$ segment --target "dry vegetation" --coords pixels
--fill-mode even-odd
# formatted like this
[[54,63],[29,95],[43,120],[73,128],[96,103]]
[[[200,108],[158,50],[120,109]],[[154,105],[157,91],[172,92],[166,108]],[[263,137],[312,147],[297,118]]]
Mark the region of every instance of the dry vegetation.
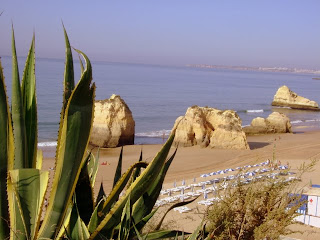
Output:
[[[287,181],[287,171],[283,171],[279,177],[275,178],[264,178],[258,181],[254,181],[248,184],[244,184],[239,179],[233,182],[233,187],[229,187],[220,194],[222,200],[216,202],[208,208],[205,220],[205,224],[197,239],[212,239],[227,240],[233,239],[237,240],[264,239],[278,239],[280,235],[286,235],[293,232],[287,227],[294,222],[294,218],[298,215],[296,212],[306,202],[300,201],[301,188],[298,188],[299,180]],[[313,160],[310,164],[301,166],[299,172],[295,175],[297,179],[301,179],[301,175],[312,170],[317,161]]]

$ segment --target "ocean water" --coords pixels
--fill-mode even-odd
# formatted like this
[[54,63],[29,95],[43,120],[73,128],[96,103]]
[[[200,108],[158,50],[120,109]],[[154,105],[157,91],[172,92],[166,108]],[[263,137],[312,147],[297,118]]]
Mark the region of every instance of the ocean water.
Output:
[[[220,109],[231,109],[236,110],[242,120],[242,125],[248,125],[254,117],[266,117],[273,111],[278,111],[287,114],[294,125],[307,125],[320,126],[320,112],[304,111],[270,107],[273,97],[279,87],[285,85],[300,95],[320,103],[320,81],[312,80],[313,75],[308,74],[274,73],[209,69],[200,69],[184,67],[158,66],[150,65],[101,62],[92,62],[93,70],[93,80],[96,84],[96,99],[107,99],[113,94],[118,94],[125,100],[132,112],[136,123],[136,130],[135,144],[149,144],[162,143],[163,134],[168,135],[177,117],[184,115],[188,107],[195,105],[212,107]],[[62,102],[64,64],[64,60],[37,58],[36,63],[37,95],[38,104],[39,146],[55,146]],[[9,96],[11,95],[11,57],[1,57]],[[79,63],[75,60],[75,78],[77,82],[80,77],[80,70]],[[22,75],[25,58],[19,58],[20,77]]]

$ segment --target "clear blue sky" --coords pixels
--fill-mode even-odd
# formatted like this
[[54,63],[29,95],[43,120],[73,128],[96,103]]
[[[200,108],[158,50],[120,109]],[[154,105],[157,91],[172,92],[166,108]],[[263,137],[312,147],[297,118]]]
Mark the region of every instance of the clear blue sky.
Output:
[[282,66],[320,69],[320,0],[303,0],[235,0],[231,1],[221,0],[164,0],[110,1],[106,0],[86,1],[57,0],[53,1],[34,0],[30,1],[1,0],[0,11],[4,11],[0,19],[0,55],[10,55],[11,20],[14,25],[19,56],[26,56],[34,30],[36,34],[36,51],[37,57],[64,58],[64,41],[61,20],[63,20],[73,46],[82,50],[93,60],[102,60],[120,62],[129,62],[178,65],[189,64],[246,65],[251,66]]

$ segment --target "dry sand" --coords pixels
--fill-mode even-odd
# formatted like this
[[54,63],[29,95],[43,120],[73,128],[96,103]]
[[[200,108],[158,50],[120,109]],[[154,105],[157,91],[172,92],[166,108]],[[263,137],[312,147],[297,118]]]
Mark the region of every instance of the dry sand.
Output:
[[[233,168],[250,164],[259,163],[268,159],[272,159],[273,155],[283,164],[288,164],[294,172],[304,161],[306,163],[315,158],[320,159],[320,131],[301,127],[294,129],[294,134],[277,134],[258,136],[249,136],[248,140],[251,150],[228,150],[201,148],[197,146],[184,148],[179,148],[175,158],[169,170],[165,180],[165,187],[172,187],[173,182],[181,183],[183,179],[189,184],[195,176],[199,180],[201,174],[228,168]],[[114,148],[112,149],[101,149],[100,154],[100,163],[107,162],[107,165],[100,164],[95,191],[97,193],[101,180],[107,193],[111,190],[114,174],[119,156],[120,148]],[[173,222],[176,227],[185,231],[192,231],[199,225],[205,209],[194,203],[192,207],[197,209],[190,214],[180,214],[174,211],[168,216],[167,220]],[[139,159],[141,147],[143,151],[143,160],[150,161],[160,149],[162,145],[134,145],[124,147],[123,164],[123,171]],[[289,236],[300,239],[320,239],[320,229],[300,224],[296,224],[290,227],[303,232]],[[304,175],[301,183],[307,186],[311,180],[313,184],[320,184],[320,163],[318,163],[313,172]],[[47,159],[44,165],[44,170],[53,165],[53,159]]]

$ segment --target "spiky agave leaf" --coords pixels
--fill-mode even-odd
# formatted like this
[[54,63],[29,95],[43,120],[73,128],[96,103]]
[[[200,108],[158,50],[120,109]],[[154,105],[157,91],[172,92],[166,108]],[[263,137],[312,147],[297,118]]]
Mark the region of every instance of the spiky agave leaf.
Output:
[[18,169],[9,171],[8,186],[8,195],[15,195],[15,201],[17,202],[18,208],[14,208],[15,212],[10,212],[13,218],[21,214],[24,230],[23,232],[19,231],[15,231],[15,225],[11,225],[11,227],[14,232],[14,238],[19,239],[36,239],[38,232],[45,193],[48,185],[49,174],[48,171],[41,171],[37,169]]
[[85,224],[88,224],[90,220],[91,215],[94,209],[94,199],[93,192],[88,171],[88,164],[91,154],[91,152],[87,157],[86,161],[81,170],[79,178],[76,186],[75,193],[77,201],[77,211],[78,211],[81,218]]
[[92,152],[90,152],[90,155],[87,167],[88,169],[89,176],[92,188],[93,190],[94,188],[95,182],[97,174],[99,163],[99,158],[100,148],[98,148],[97,154],[96,158]]
[[119,224],[121,216],[122,211],[129,196],[132,203],[133,204],[139,199],[141,195],[147,191],[156,177],[158,175],[164,164],[174,139],[174,134],[175,130],[173,130],[171,135],[160,151],[143,172],[130,187],[126,192],[124,196],[116,202],[112,208],[101,222],[94,232],[91,234],[90,239],[94,239],[102,229],[104,233],[110,234],[113,228]]
[[[65,39],[65,46],[66,50],[65,55],[65,61],[64,80],[64,87],[63,100],[62,115],[63,115],[67,106],[68,101],[75,87],[74,74],[73,60],[72,51],[67,33],[65,28],[63,24],[64,35]],[[83,64],[81,64],[82,66],[82,70],[83,68]],[[80,56],[79,54],[79,58],[81,61]],[[81,73],[85,72],[83,70]]]
[[143,237],[142,236],[138,230],[137,229],[135,225],[133,224],[134,229],[136,234],[136,238],[139,240],[146,240],[147,236]]
[[[11,111],[13,131],[14,141],[14,161],[8,165],[8,169],[20,169],[26,167],[29,163],[28,158],[28,154],[25,119],[22,95],[20,81],[18,65],[15,42],[14,30],[12,25],[12,84],[11,107]],[[10,213],[10,225],[14,225],[17,232],[24,232],[23,220],[19,214],[13,218]],[[14,200],[14,195],[8,193],[9,207],[9,211],[11,212],[18,208],[17,204]],[[11,229],[10,234],[11,238],[14,236],[15,232]]]
[[129,197],[123,210],[122,216],[121,219],[119,232],[118,237],[119,240],[126,240],[130,237],[129,236],[131,224],[131,212],[130,197]]
[[73,204],[73,206],[70,218],[69,224],[66,230],[68,234],[66,235],[70,236],[70,239],[85,240],[87,240],[88,239],[90,234],[89,233],[87,228],[84,222],[81,218],[77,207],[77,203],[76,200]]
[[106,195],[103,187],[103,183],[101,182],[99,190],[95,204],[96,207],[100,201],[105,198],[106,198]]
[[84,66],[81,58],[79,54],[78,58],[79,56],[80,67],[81,71],[81,75],[82,74],[84,70]]
[[8,211],[7,190],[7,169],[11,164],[11,168],[13,167],[14,151],[13,135],[11,122],[11,118],[6,90],[2,66],[0,58],[0,239],[5,239],[9,237],[9,215]]
[[40,170],[42,169],[43,159],[43,153],[41,149],[38,149],[37,152],[36,167],[36,168]]
[[117,201],[120,194],[123,190],[127,184],[131,176],[133,171],[138,167],[146,167],[148,164],[144,162],[137,162],[128,169],[122,176],[118,181],[116,185],[112,190],[105,201],[104,202],[102,210],[99,213],[98,220],[94,218],[91,217],[91,219],[88,226],[89,232],[94,232],[100,222],[104,217],[109,212],[111,208],[116,202]]
[[[139,231],[141,231],[142,229],[155,214],[158,211],[159,207],[155,209],[150,213],[142,218],[139,222],[134,222],[133,220],[133,225],[134,225],[136,230]],[[131,227],[131,236],[134,236],[135,234],[135,233]],[[139,230],[138,229],[139,227]]]
[[[143,222],[140,222],[141,220],[142,219],[149,214],[150,214],[158,198],[161,191],[163,182],[167,172],[176,154],[177,150],[177,148],[172,155],[168,160],[167,160],[156,179],[152,184],[152,185],[148,190],[148,191],[143,194],[138,201],[134,204],[133,209],[133,213],[132,215],[137,228],[140,231],[144,226]],[[141,223],[139,225],[138,222],[139,222]]]
[[27,144],[26,135],[25,122],[23,110],[23,103],[21,89],[19,74],[18,63],[17,59],[15,41],[14,30],[12,25],[12,84],[11,109],[13,129],[14,138],[15,146],[14,152],[15,157],[14,166],[15,169],[19,169],[24,167],[28,165],[27,154]]
[[40,230],[40,237],[45,238],[54,238],[57,234],[62,224],[73,195],[80,172],[85,160],[84,154],[88,144],[91,127],[93,121],[95,85],[90,86],[92,78],[92,70],[90,61],[85,54],[78,50],[77,51],[84,57],[86,64],[86,68],[81,77],[79,82],[70,96],[64,115],[63,122],[60,126],[58,143],[57,147],[56,164],[56,169],[49,201],[47,212]]
[[123,147],[122,145],[118,161],[117,167],[115,173],[113,185],[113,189],[115,187],[118,181],[121,177],[122,173],[121,174],[122,170],[121,172],[122,168],[122,161],[123,151]]
[[101,212],[102,211],[105,200],[105,198],[102,198],[96,205],[94,210],[91,216],[90,221],[88,225],[88,228],[89,232],[93,232],[98,225],[99,225],[101,217],[99,215]]
[[[74,74],[73,58],[70,44],[68,36],[64,26],[62,22],[62,24],[64,33],[65,43],[65,60],[64,79],[64,83],[63,81],[64,88],[63,92],[62,109],[60,114],[60,118],[58,136],[58,140],[60,139],[61,135],[62,126],[66,108],[68,103],[68,101],[75,87]],[[56,148],[56,157],[58,154],[58,148]]]
[[[138,169],[135,169],[130,180],[128,185],[127,186],[128,189],[130,186],[140,174],[141,172],[141,168],[136,168]],[[140,156],[138,162],[141,162],[142,160],[142,150],[141,148]]]
[[[134,172],[133,175],[132,182],[134,182],[136,178],[140,175],[141,171],[141,168],[137,168]],[[139,162],[141,162],[143,158],[143,153],[141,148],[141,150],[139,160]]]
[[24,167],[27,168],[36,168],[37,152],[37,136],[38,132],[37,125],[37,109],[36,88],[35,65],[35,36],[33,33],[33,36],[30,48],[25,65],[24,71],[22,79],[21,90],[22,95],[23,111],[24,118],[25,122],[24,121],[26,131],[27,153],[27,160]]

